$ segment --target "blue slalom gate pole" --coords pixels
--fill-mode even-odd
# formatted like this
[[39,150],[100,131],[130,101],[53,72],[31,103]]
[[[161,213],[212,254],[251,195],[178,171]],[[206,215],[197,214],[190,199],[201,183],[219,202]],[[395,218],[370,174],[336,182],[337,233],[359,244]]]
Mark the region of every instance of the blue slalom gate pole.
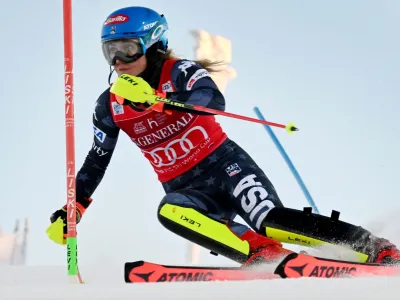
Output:
[[[286,152],[276,136],[272,130],[269,125],[263,124],[264,127],[268,133],[277,148],[284,159],[296,180],[300,186],[309,204],[318,215],[319,211],[315,203],[308,190],[296,169]],[[265,119],[258,107],[254,107],[254,110],[260,120],[265,120]]]

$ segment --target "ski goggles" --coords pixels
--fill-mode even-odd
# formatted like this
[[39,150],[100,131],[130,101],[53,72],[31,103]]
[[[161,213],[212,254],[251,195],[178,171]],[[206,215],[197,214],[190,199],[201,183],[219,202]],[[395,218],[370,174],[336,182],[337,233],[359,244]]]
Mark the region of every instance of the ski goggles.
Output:
[[128,39],[121,39],[111,40],[107,41],[102,44],[102,48],[103,54],[109,65],[114,65],[117,59],[122,61],[125,63],[129,63],[134,61],[140,58],[144,54],[142,44],[140,40],[135,38],[130,38]]

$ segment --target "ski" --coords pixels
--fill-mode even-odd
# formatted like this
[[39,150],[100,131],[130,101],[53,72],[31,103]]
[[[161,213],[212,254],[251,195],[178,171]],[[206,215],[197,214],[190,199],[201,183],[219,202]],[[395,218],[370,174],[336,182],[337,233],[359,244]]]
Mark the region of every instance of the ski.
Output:
[[304,254],[293,253],[285,257],[274,270],[270,271],[261,270],[261,268],[224,267],[190,266],[180,266],[166,265],[143,261],[129,262],[125,263],[125,283],[132,283],[180,282],[197,281],[233,281],[252,280],[307,277],[316,278],[364,277],[371,276],[396,276],[400,275],[400,267],[396,266],[385,266],[377,264],[367,263],[361,263],[331,259],[321,258]]
[[275,270],[274,274],[278,275],[282,278],[292,278],[307,277],[326,278],[349,277],[385,276],[393,276],[400,275],[400,266],[389,266],[370,263],[364,263],[347,261],[331,259],[321,258],[309,255],[293,253],[288,255],[287,257],[282,260]]
[[125,282],[130,283],[144,283],[167,282],[204,281],[232,281],[264,279],[276,279],[281,277],[271,272],[248,270],[238,267],[209,267],[179,266],[165,265],[142,261],[137,261],[135,262],[129,262],[125,263]]

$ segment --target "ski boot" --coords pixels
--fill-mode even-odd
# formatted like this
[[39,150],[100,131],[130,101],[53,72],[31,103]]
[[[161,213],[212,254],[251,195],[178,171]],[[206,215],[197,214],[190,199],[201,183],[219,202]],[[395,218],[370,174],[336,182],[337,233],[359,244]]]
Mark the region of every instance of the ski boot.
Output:
[[246,231],[241,237],[240,239],[248,241],[250,249],[249,257],[242,265],[242,267],[248,267],[257,265],[262,264],[267,264],[272,263],[277,261],[294,252],[282,247],[282,244],[278,241],[269,238],[259,234],[251,230]]
[[400,250],[393,244],[387,240],[382,238],[378,238],[374,241],[372,253],[369,257],[368,262],[372,263],[376,263],[384,265],[400,265]]

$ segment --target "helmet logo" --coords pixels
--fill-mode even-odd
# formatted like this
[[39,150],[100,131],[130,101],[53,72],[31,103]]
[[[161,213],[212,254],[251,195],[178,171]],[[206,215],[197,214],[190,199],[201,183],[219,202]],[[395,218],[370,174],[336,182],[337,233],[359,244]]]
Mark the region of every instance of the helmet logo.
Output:
[[156,20],[155,22],[148,24],[144,26],[144,30],[147,30],[152,28],[157,22]]
[[121,14],[122,15],[117,15],[109,17],[105,22],[104,24],[105,26],[110,25],[123,23],[129,21],[129,17],[127,15]]
[[112,26],[110,30],[110,34],[115,34],[116,32],[116,26]]
[[161,23],[154,31],[152,34],[151,38],[154,40],[155,39],[159,38],[163,32],[164,27]]

